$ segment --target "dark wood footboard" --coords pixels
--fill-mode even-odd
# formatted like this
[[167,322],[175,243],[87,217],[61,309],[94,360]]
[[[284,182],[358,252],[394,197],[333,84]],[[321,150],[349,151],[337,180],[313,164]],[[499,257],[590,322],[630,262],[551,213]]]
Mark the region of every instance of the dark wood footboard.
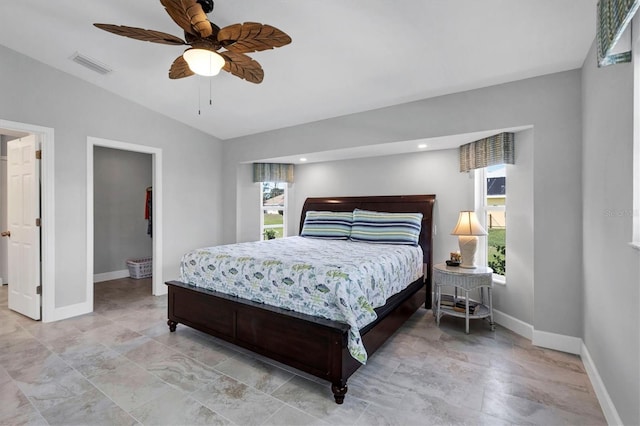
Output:
[[[169,288],[168,301],[168,325],[173,332],[179,322],[320,378],[330,381],[335,400],[339,404],[343,402],[347,389],[347,379],[362,365],[350,355],[347,345],[347,334],[350,327],[346,324],[298,313],[191,286],[177,281],[166,282]],[[363,342],[369,356],[374,353],[425,301],[424,282],[422,277],[402,292],[392,297],[385,306],[377,309],[378,319],[361,330]]]

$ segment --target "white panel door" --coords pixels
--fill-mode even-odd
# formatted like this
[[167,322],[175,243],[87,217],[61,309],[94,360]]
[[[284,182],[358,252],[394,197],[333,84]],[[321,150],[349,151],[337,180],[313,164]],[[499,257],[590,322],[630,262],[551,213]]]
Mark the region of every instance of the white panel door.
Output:
[[39,162],[36,158],[36,151],[38,147],[37,137],[32,135],[17,140],[9,141],[7,145],[8,193],[8,217],[9,245],[8,308],[39,321],[41,313],[41,298],[38,293],[41,280],[40,265],[40,227],[35,225],[40,216],[39,171]]

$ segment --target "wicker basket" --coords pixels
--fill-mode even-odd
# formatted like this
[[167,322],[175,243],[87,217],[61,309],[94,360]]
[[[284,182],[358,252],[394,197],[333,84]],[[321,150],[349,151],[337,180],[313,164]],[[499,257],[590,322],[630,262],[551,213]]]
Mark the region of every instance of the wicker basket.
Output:
[[129,259],[126,261],[129,271],[131,278],[138,279],[147,278],[152,276],[152,258]]

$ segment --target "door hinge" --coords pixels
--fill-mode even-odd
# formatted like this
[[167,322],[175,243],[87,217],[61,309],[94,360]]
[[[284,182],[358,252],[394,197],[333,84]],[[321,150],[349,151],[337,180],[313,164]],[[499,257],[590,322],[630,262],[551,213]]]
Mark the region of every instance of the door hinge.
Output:
[[39,295],[43,294],[42,293],[42,286],[40,285],[38,286],[37,286],[36,290],[36,294]]
[[37,159],[41,159],[42,157],[42,151],[40,150],[39,150],[35,151],[36,160]]
[[40,218],[36,218],[35,221],[35,225],[38,227],[42,226],[41,225],[41,220]]

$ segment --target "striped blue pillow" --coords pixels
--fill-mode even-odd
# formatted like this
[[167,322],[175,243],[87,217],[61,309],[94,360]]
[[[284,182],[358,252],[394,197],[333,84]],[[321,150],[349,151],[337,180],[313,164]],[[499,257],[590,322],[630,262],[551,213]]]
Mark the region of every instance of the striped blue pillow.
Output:
[[422,213],[391,213],[379,212],[356,209],[353,213],[353,224],[350,237],[351,240],[356,241],[372,243],[386,243],[391,244],[418,245],[420,231],[421,227]]
[[353,212],[312,211],[307,211],[303,225],[301,236],[306,237],[333,239],[348,239],[351,232],[353,217]]

